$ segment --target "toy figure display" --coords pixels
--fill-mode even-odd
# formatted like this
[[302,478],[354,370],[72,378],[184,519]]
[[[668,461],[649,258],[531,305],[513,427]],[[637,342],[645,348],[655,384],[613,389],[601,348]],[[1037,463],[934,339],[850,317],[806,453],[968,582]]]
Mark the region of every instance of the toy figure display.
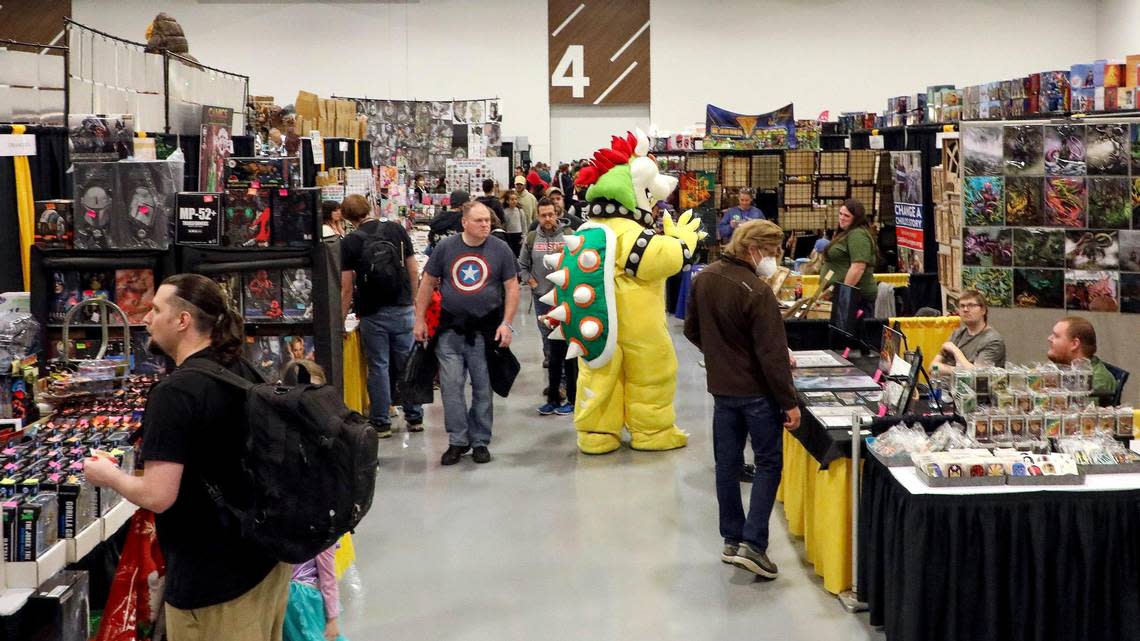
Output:
[[280,370],[283,363],[282,356],[282,344],[279,336],[247,336],[244,348],[244,354],[246,358],[267,382],[276,382],[280,376]]
[[63,323],[69,310],[80,301],[79,281],[77,272],[52,272],[52,291],[49,300],[48,322],[55,324]]
[[280,158],[246,157],[230,157],[227,162],[228,168],[226,182],[226,188],[250,187],[255,188],[288,187],[288,171],[285,166],[287,161],[292,159]]
[[175,243],[183,245],[221,245],[222,193],[198,193],[184,192],[177,195],[177,216],[175,228]]
[[233,145],[231,134],[233,112],[231,108],[202,106],[202,115],[201,138],[199,160],[198,189],[204,192],[217,192],[223,188],[228,160],[233,152]]
[[241,300],[241,296],[243,284],[240,274],[235,272],[226,272],[224,273],[215,273],[211,275],[212,279],[219,284],[229,302],[229,306],[235,311],[241,314],[243,310]]
[[72,248],[74,239],[73,222],[73,203],[69,200],[49,200],[35,202],[36,217],[34,243],[38,246],[46,248]]
[[131,324],[142,324],[146,315],[152,308],[155,291],[154,272],[150,269],[120,269],[115,271],[115,292],[114,301],[126,314]]
[[282,320],[283,316],[282,303],[281,270],[263,269],[259,269],[244,273],[244,315],[247,320],[262,320],[278,322]]
[[[79,271],[78,283],[81,301],[97,298],[113,300],[112,295],[115,284],[114,272],[103,270]],[[100,312],[101,308],[95,305],[89,305],[81,309],[72,320],[77,323],[97,324],[101,322]],[[111,323],[121,324],[121,317],[113,316],[109,319]]]
[[267,247],[270,237],[270,219],[269,194],[267,190],[244,189],[234,189],[226,191],[222,235],[223,246],[238,247]]
[[288,246],[307,247],[312,245],[316,236],[316,212],[320,188],[307,188],[305,189],[277,189],[272,191],[272,237],[274,246]]
[[108,115],[71,114],[68,119],[71,162],[88,161],[115,161],[133,156],[134,123],[132,114]]
[[592,163],[580,171],[576,185],[589,188],[586,194],[589,221],[572,234],[566,234],[564,252],[548,257],[554,289],[542,300],[554,308],[546,318],[554,327],[550,338],[569,341],[568,358],[582,358],[585,365],[580,371],[575,419],[578,447],[584,453],[603,454],[620,448],[622,427],[629,429],[634,450],[667,450],[686,446],[688,436],[673,423],[677,360],[665,322],[665,279],[691,266],[698,241],[706,235],[688,210],[676,223],[668,213],[663,214],[663,234],[655,233],[652,204],[667,199],[677,185],[677,179],[660,174],[656,162],[648,156],[649,140],[641,131],[623,138],[613,137],[611,148],[596,151]]
[[111,232],[112,208],[115,197],[115,163],[80,163],[74,163],[73,177],[75,192],[75,210],[74,220],[75,234],[74,245],[76,249],[108,249],[112,247]]
[[[170,225],[182,182],[182,165],[165,161],[115,162],[118,178],[118,206],[126,208],[116,212],[113,218],[113,246],[117,248],[140,248],[167,249],[170,243]],[[178,167],[178,171],[172,171],[173,167]]]
[[298,360],[302,359],[315,360],[315,350],[312,336],[293,335],[281,337],[283,358],[286,364],[293,360]]
[[312,321],[312,290],[313,286],[310,269],[305,268],[283,270],[282,284],[283,298],[283,308],[285,320],[290,321]]

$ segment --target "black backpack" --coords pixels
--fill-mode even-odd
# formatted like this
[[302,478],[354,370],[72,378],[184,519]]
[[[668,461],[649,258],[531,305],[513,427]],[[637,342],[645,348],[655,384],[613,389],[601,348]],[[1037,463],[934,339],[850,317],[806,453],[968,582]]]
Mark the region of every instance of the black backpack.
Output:
[[211,360],[198,358],[188,360],[184,366],[245,392],[248,435],[242,455],[243,469],[248,478],[252,503],[247,509],[240,509],[227,502],[221,489],[211,486],[206,487],[215,503],[238,520],[243,535],[277,560],[294,564],[309,561],[336,543],[340,537],[354,528],[371,508],[378,464],[378,434],[363,416],[345,406],[340,392],[334,386],[301,384],[294,386],[250,382]]
[[385,224],[395,224],[379,221],[376,230],[370,234],[363,233],[363,251],[362,256],[364,269],[359,273],[360,283],[369,292],[383,298],[394,298],[399,296],[408,280],[401,243],[392,242],[382,231]]

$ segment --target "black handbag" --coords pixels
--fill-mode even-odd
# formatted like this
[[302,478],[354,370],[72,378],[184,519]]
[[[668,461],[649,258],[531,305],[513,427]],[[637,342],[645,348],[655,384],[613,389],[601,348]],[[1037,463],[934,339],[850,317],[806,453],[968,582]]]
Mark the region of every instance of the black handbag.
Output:
[[508,397],[514,382],[521,369],[520,363],[508,347],[503,347],[490,342],[487,347],[486,354],[488,372],[492,389],[494,393],[504,398]]
[[426,345],[416,341],[405,365],[399,385],[400,399],[403,404],[412,404],[427,405],[434,402],[434,382],[438,369],[438,364],[434,350],[434,344]]

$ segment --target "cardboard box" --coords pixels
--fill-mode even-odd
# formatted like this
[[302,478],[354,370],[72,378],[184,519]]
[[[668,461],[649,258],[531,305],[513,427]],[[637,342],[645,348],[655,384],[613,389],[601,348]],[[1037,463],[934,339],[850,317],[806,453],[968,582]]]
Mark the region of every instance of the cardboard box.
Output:
[[49,639],[61,641],[87,641],[90,637],[89,581],[87,572],[64,570],[47,580],[29,598],[20,615],[22,634],[19,638],[30,639]]
[[299,91],[294,104],[297,116],[304,117],[306,120],[315,121],[319,118],[320,110],[319,97],[315,94],[304,91]]

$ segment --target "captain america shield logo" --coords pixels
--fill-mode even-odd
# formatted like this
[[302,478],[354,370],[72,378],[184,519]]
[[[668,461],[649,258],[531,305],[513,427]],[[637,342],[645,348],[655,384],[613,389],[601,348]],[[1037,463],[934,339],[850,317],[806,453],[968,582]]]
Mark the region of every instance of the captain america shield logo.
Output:
[[451,272],[452,284],[459,291],[466,294],[475,293],[483,289],[488,280],[489,272],[487,264],[481,255],[465,255],[456,260],[453,264]]

